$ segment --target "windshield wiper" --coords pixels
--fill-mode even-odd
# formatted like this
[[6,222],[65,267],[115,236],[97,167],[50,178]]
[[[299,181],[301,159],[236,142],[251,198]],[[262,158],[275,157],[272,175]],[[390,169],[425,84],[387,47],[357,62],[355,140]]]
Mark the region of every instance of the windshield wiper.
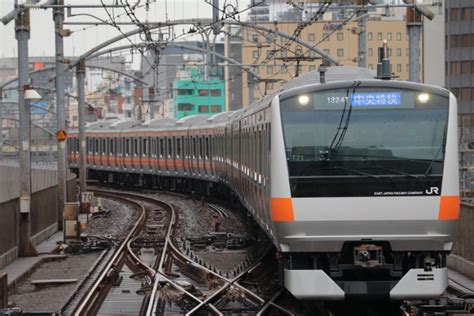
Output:
[[[352,94],[350,94],[350,88],[347,88],[346,98],[344,100],[344,106],[336,132],[332,140],[328,150],[329,157],[338,150],[342,143],[345,137],[349,124],[352,112],[352,97],[355,92],[356,87],[357,87],[362,83],[359,81],[355,81],[352,86]],[[347,105],[349,105],[348,111],[347,109]],[[347,116],[345,115],[347,111]],[[345,116],[345,121],[343,120]],[[342,125],[344,121],[344,126]]]
[[378,179],[380,178],[379,176],[367,173],[362,172],[354,169],[343,167],[332,167],[332,169],[340,169],[356,173],[362,175]]
[[403,175],[414,178],[417,178],[418,180],[419,176],[417,175],[415,175],[407,173],[401,171],[395,170],[381,166],[375,165],[376,166],[371,166],[366,168],[377,168],[391,172],[398,174]]

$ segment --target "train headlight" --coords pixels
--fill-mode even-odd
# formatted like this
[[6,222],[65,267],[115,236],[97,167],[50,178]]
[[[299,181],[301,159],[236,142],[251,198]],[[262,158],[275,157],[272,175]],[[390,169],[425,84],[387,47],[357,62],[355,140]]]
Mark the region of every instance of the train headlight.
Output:
[[427,93],[422,93],[418,95],[418,101],[421,103],[426,104],[430,99],[430,95]]
[[301,105],[305,106],[309,104],[310,98],[308,95],[302,95],[300,96],[299,96],[298,100],[300,104]]

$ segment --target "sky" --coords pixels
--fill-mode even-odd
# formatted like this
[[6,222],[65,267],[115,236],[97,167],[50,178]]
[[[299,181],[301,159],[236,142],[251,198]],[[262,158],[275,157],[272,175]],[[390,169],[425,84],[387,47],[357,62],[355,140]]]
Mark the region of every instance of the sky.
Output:
[[[135,13],[140,20],[145,21],[148,16],[148,21],[152,22],[156,21],[163,22],[167,20],[198,18],[212,18],[212,7],[207,0],[150,0],[150,7],[148,13],[143,6],[137,9]],[[120,34],[113,26],[88,26],[67,25],[63,27],[73,31],[72,35],[64,39],[64,51],[66,56],[78,56],[86,51],[110,38]],[[31,21],[31,28],[29,44],[29,56],[54,56],[54,24],[52,16],[52,10],[35,9],[30,11]],[[0,24],[0,57],[17,57],[17,44],[15,38],[14,25],[13,21],[6,25]],[[94,15],[102,19],[108,19],[108,15],[103,8],[87,9],[73,8],[71,14],[80,14],[85,13]],[[14,8],[14,0],[0,0],[0,17],[4,16]],[[108,9],[113,16],[122,15],[115,21],[129,22],[130,18],[125,15],[122,8]],[[65,0],[65,4],[86,4],[101,5],[100,0]],[[251,0],[226,0],[227,3],[231,3],[237,6],[239,10],[245,9]],[[66,17],[66,22],[91,21],[96,21],[86,16]],[[178,26],[175,30],[175,34],[180,35],[191,26]],[[138,2],[143,5],[145,0],[127,0],[132,5]],[[132,26],[120,26],[124,32],[135,28]],[[112,4],[121,0],[103,0],[105,4]],[[126,39],[116,45],[130,44]],[[26,0],[19,0],[21,4]],[[42,4],[46,0],[41,0]],[[134,42],[139,40],[135,38]]]

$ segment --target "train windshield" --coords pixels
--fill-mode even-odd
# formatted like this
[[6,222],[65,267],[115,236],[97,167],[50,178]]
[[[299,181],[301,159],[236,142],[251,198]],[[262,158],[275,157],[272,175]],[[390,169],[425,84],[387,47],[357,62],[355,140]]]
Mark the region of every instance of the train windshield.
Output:
[[[299,95],[282,100],[280,104],[284,136],[292,193],[298,196],[314,196],[314,187],[323,177],[326,184],[329,177],[336,187],[331,189],[331,185],[326,185],[327,189],[319,189],[321,195],[333,195],[326,190],[333,190],[337,196],[346,195],[369,195],[388,192],[376,188],[365,190],[350,188],[346,185],[379,182],[386,182],[392,192],[406,192],[403,183],[418,183],[411,190],[420,194],[427,185],[440,185],[443,165],[447,128],[449,99],[443,96],[421,91],[387,88],[369,88],[365,87],[322,91]],[[341,190],[352,191],[344,195]]]

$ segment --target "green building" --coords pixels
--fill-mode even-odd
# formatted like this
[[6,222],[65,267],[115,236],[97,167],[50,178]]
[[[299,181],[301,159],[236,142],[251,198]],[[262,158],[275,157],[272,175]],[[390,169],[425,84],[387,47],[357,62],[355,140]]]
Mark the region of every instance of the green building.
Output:
[[225,100],[224,89],[225,85],[223,80],[211,80],[203,81],[201,74],[200,69],[196,67],[187,67],[186,70],[187,74],[186,78],[178,79],[173,82],[174,98],[174,115],[177,120],[190,115],[201,114],[213,114],[225,111]]

